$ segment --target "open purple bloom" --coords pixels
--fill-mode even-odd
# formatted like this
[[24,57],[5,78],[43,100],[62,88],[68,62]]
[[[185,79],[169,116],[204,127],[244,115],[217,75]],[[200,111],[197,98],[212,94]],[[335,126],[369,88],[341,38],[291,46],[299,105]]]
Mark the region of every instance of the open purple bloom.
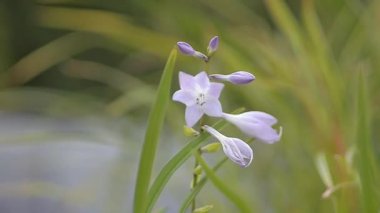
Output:
[[219,37],[217,36],[215,36],[210,40],[207,50],[209,56],[213,54],[217,49],[219,44]]
[[244,71],[238,71],[228,75],[218,74],[214,74],[210,75],[210,78],[217,80],[226,81],[228,81],[234,84],[247,84],[254,80],[255,80],[255,76],[252,74],[248,72]]
[[223,150],[227,157],[235,163],[241,166],[241,167],[245,167],[249,166],[253,159],[253,151],[250,146],[243,141],[237,138],[233,138],[227,137],[223,135],[213,128],[209,126],[206,125],[202,128],[214,137],[219,140],[219,141],[222,145]]
[[262,142],[271,144],[276,142],[280,140],[282,133],[282,128],[280,128],[279,132],[272,128],[272,124],[273,125],[277,123],[277,119],[271,115],[263,112],[257,111],[252,111],[239,114],[233,114],[223,113],[223,117],[228,121],[236,126],[243,132],[247,135],[251,137],[255,138]]
[[199,121],[203,114],[214,117],[218,117],[222,116],[222,108],[220,103],[218,99],[222,90],[224,86],[222,83],[218,83],[210,82],[206,72],[203,71],[195,76],[190,75],[183,72],[179,72],[179,76],[180,90],[176,91],[173,95],[173,100],[180,102],[186,105],[185,118],[187,126],[191,127]]

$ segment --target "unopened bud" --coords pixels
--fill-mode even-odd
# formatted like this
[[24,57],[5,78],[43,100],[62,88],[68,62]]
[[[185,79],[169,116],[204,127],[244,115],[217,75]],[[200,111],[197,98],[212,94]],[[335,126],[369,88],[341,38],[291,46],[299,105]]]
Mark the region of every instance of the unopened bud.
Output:
[[228,81],[234,84],[247,84],[254,80],[255,80],[255,76],[252,74],[248,72],[244,71],[238,71],[228,75],[218,74],[209,75],[211,76],[209,77],[216,80],[227,81]]
[[193,173],[196,175],[201,175],[202,171],[202,168],[199,164],[195,169],[194,167]]
[[211,153],[218,152],[220,150],[221,146],[222,145],[218,142],[213,142],[215,143],[211,143],[206,145],[201,148],[201,151],[205,153]]
[[214,53],[218,48],[219,42],[219,38],[218,36],[214,36],[210,41],[208,46],[207,51],[208,56],[210,56],[214,54]]
[[188,55],[193,56],[195,53],[196,52],[191,45],[185,42],[180,41],[182,42],[177,42],[178,50],[179,48],[180,52],[186,55]]
[[193,211],[193,213],[206,213],[210,211],[213,207],[213,205],[205,205],[205,206],[198,208]]
[[199,134],[199,132],[192,128],[185,125],[183,128],[183,132],[185,136],[190,137],[198,136]]

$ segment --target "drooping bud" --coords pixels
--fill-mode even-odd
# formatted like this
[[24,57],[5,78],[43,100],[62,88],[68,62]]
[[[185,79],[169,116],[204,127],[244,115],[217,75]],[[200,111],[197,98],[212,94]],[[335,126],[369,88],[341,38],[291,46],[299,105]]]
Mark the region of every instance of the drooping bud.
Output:
[[277,142],[281,139],[282,131],[281,126],[279,132],[272,128],[272,124],[273,125],[277,123],[277,119],[271,115],[264,112],[256,111],[252,111],[239,114],[233,114],[223,113],[223,118],[233,124],[237,127],[248,136],[255,138],[262,142],[270,144]]
[[208,46],[207,51],[208,56],[209,56],[213,55],[218,48],[219,44],[219,37],[217,36],[215,36],[212,38],[211,39]]
[[221,144],[217,142],[213,143],[211,143],[206,145],[202,147],[201,146],[201,151],[204,153],[211,153],[218,152],[220,150]]
[[185,42],[179,41],[181,42],[177,42],[178,49],[179,49],[182,54],[193,56],[195,53],[195,51],[191,45]]
[[202,60],[206,62],[210,61],[209,60],[209,58],[204,54],[200,52],[196,51],[195,52],[193,55],[193,56]]
[[255,80],[255,76],[252,74],[248,72],[244,71],[238,71],[228,75],[218,74],[214,74],[210,75],[210,78],[217,80],[230,82],[234,84],[247,84]]
[[223,135],[213,128],[209,126],[206,125],[202,127],[202,128],[214,137],[219,140],[222,145],[223,150],[227,157],[235,163],[241,166],[241,167],[245,167],[249,166],[253,159],[253,151],[250,146],[243,141],[237,138],[233,138],[227,137]]

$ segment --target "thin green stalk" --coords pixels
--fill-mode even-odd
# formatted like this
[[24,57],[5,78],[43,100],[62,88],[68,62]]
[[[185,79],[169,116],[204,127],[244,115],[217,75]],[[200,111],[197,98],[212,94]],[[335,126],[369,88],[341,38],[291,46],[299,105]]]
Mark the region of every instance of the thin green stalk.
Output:
[[[204,176],[191,191],[189,195],[187,197],[183,202],[179,211],[181,213],[185,213],[186,209],[190,206],[192,202],[195,198],[196,196],[207,182],[208,180],[207,176]],[[217,171],[227,160],[229,158],[225,157],[217,163],[213,168],[213,171]]]
[[158,91],[151,111],[150,111],[147,129],[145,135],[145,139],[140,157],[140,162],[139,164],[135,187],[134,204],[134,212],[139,213],[144,212],[146,207],[146,201],[148,194],[148,189],[150,182],[153,164],[154,160],[161,129],[163,124],[164,119],[167,106],[170,99],[170,90],[171,84],[177,52],[175,47],[171,52],[168,59],[163,72],[158,89]]
[[199,163],[202,167],[204,171],[207,176],[218,189],[232,202],[240,209],[240,212],[245,213],[250,213],[251,211],[249,206],[245,201],[241,199],[241,197],[232,190],[221,180],[215,175],[214,171],[210,168],[202,157],[197,153],[194,154]]

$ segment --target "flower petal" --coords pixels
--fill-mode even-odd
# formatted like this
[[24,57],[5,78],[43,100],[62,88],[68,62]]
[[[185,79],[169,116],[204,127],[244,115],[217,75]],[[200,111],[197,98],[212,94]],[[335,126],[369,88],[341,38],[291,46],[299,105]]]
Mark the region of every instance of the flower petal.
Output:
[[186,107],[185,116],[186,123],[188,127],[192,127],[197,123],[204,113],[203,112],[198,106],[194,105],[195,106],[190,106]]
[[277,123],[277,119],[272,116],[268,114],[263,112],[254,111],[252,112],[248,112],[236,115],[229,114],[225,113],[222,115],[225,119],[233,124],[239,128],[243,132],[247,135],[251,137],[255,138],[262,142],[271,144],[276,142],[280,140],[281,136],[281,130],[279,133],[274,129],[273,129],[271,125]]
[[224,84],[220,83],[217,83],[211,82],[209,87],[208,94],[208,95],[213,97],[217,99],[220,97],[221,92],[224,87]]
[[223,113],[221,104],[218,99],[208,99],[202,107],[203,112],[209,116],[216,117],[221,117]]
[[237,138],[226,138],[226,140],[222,141],[221,141],[223,149],[226,155],[230,159],[235,163],[243,167],[245,167],[249,166],[253,159],[253,151],[250,146],[243,141]]
[[179,73],[179,80],[180,88],[184,90],[194,91],[194,88],[196,88],[196,82],[194,78],[194,76],[188,74],[181,71]]
[[203,90],[201,91],[207,90],[210,86],[210,82],[207,74],[205,74],[207,73],[203,71],[199,73],[194,77],[196,83],[199,85],[199,89]]
[[196,99],[192,93],[188,91],[184,90],[177,90],[173,95],[172,99],[175,101],[181,102],[182,103],[186,105],[186,106],[190,106],[195,104],[196,103]]

